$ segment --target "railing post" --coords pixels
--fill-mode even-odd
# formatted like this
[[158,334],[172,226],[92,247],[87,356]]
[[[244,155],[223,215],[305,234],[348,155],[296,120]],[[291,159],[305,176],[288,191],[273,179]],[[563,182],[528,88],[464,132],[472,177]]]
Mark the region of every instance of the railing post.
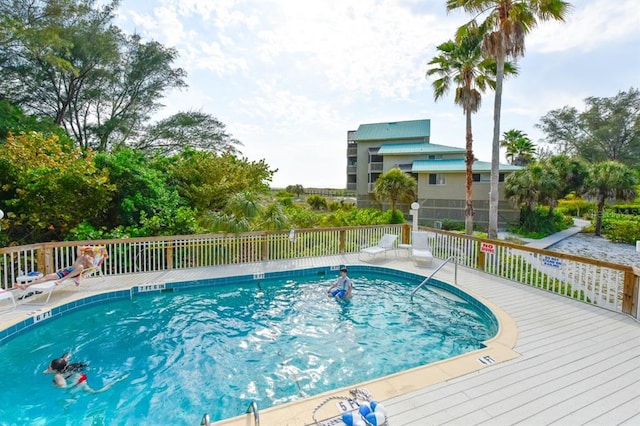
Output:
[[346,230],[344,229],[340,229],[339,234],[339,253],[345,253],[346,251]]
[[38,269],[38,270],[42,269],[46,271],[46,273],[48,273],[47,268],[45,256],[45,251],[44,246],[40,248],[36,249],[36,262]]
[[630,315],[637,319],[638,319],[638,303],[639,297],[638,293],[640,285],[640,268],[633,266],[632,268],[632,272],[624,272],[624,284],[622,306],[622,312]]
[[264,261],[268,261],[269,259],[268,243],[269,235],[268,233],[265,233],[261,235],[263,236],[262,240],[262,260]]
[[37,255],[38,261],[39,263],[42,256],[42,264],[38,264],[44,266],[44,270],[43,272],[45,275],[55,271],[55,269],[53,265],[53,261],[52,248],[47,246],[43,246],[42,250],[38,250],[39,253]]
[[174,246],[173,242],[169,242],[169,244],[166,249],[166,259],[167,269],[173,269],[173,262]]
[[410,243],[410,239],[411,227],[409,224],[403,224],[402,228],[402,232],[401,239],[402,244],[408,244]]
[[480,250],[478,250],[478,253],[476,262],[476,266],[478,270],[483,271],[485,270],[484,265],[485,267],[485,257],[486,255],[484,251]]

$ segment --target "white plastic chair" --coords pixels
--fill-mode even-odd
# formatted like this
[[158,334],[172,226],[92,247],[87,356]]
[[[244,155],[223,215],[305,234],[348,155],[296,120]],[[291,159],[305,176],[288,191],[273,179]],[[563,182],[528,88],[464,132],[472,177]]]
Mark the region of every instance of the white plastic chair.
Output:
[[364,254],[368,255],[369,261],[373,261],[378,255],[385,255],[390,250],[394,249],[394,244],[397,238],[397,235],[389,234],[384,234],[378,243],[374,246],[363,248],[360,252],[360,258]]
[[16,302],[12,291],[8,290],[1,290],[0,288],[0,300],[7,300],[11,301],[12,305],[13,305],[11,309],[15,309],[16,307]]
[[432,263],[433,257],[430,246],[428,240],[428,233],[424,231],[412,231],[412,242],[411,255],[416,266],[428,266]]

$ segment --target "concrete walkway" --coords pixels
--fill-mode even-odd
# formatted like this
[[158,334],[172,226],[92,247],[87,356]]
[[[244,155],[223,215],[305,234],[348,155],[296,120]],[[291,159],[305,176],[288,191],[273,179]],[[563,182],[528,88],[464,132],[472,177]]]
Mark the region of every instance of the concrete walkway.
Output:
[[581,232],[584,227],[589,225],[591,223],[589,221],[577,218],[573,218],[574,226],[559,232],[553,234],[538,240],[533,240],[527,243],[526,246],[541,249],[545,249],[557,243],[558,242],[574,235]]
[[507,240],[511,236],[515,236],[519,241],[524,241],[523,245],[534,248],[541,249],[545,249],[561,241],[578,233],[582,232],[583,228],[589,225],[591,223],[585,219],[573,218],[574,226],[564,230],[545,237],[540,239],[524,238],[522,236],[511,234],[507,232],[498,232],[498,239]]

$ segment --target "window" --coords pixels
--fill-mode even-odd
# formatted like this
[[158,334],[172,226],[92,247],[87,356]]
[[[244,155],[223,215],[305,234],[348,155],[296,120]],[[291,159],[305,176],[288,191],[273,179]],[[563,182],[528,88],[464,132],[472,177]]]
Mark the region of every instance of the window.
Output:
[[[490,173],[474,173],[472,176],[473,183],[474,182],[490,183],[490,177],[491,177]],[[505,173],[499,173],[499,182],[504,182],[505,177]]]
[[445,184],[445,180],[444,175],[440,174],[429,174],[429,185],[443,185]]

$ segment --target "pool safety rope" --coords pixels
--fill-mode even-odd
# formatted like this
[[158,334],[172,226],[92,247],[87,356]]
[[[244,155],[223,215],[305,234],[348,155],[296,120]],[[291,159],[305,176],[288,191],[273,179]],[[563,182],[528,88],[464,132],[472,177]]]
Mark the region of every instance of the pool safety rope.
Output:
[[342,421],[348,426],[386,426],[387,414],[382,404],[372,400],[370,392],[364,388],[355,388],[349,391],[352,396],[332,396],[327,398],[323,401],[313,410],[312,417],[316,426],[321,426],[324,424],[316,419],[316,413],[320,408],[330,401],[335,400],[346,401],[349,406],[357,406],[358,410],[349,411],[342,414]]

